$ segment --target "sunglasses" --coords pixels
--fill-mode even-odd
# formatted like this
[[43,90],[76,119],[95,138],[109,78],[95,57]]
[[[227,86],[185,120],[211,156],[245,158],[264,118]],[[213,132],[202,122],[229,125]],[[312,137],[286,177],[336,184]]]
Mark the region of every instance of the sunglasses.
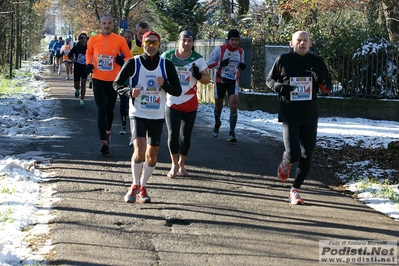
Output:
[[152,45],[157,46],[159,46],[160,42],[156,40],[147,40],[143,42],[146,44],[144,45],[148,46]]
[[86,37],[82,36],[77,39],[86,39]]

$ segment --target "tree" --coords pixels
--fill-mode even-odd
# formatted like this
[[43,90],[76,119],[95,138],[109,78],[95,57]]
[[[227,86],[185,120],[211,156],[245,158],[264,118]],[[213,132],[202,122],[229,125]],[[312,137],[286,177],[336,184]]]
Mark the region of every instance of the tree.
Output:
[[200,25],[205,21],[206,17],[203,11],[202,5],[198,3],[198,0],[149,0],[148,3],[149,3],[148,7],[157,15],[157,23],[152,27],[160,32],[165,40],[169,40],[173,41],[177,39],[180,31],[187,29],[191,30],[194,34],[198,33]]

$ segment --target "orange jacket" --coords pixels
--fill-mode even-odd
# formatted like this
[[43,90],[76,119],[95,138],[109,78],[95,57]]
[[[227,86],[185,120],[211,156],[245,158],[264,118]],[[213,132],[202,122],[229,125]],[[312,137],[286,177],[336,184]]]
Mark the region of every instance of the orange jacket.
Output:
[[92,77],[104,81],[114,81],[121,68],[115,61],[116,56],[122,53],[125,55],[124,61],[131,58],[130,50],[125,39],[125,38],[114,33],[112,33],[108,36],[104,36],[103,34],[99,34],[95,36],[90,37],[87,45],[86,58],[86,64],[93,64],[94,68],[93,72]]

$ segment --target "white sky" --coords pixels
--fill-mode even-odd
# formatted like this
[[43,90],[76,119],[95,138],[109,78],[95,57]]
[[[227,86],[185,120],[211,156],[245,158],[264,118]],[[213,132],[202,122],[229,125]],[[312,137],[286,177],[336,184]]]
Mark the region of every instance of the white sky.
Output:
[[[51,178],[51,174],[46,174],[35,168],[35,161],[46,159],[39,154],[31,154],[17,157],[0,157],[0,265],[11,265],[34,264],[43,260],[42,256],[51,250],[51,239],[48,240],[44,248],[34,253],[28,248],[28,241],[38,235],[48,233],[47,223],[52,218],[49,214],[51,203],[58,200],[52,196],[56,188],[41,184]],[[53,100],[46,99],[46,82],[20,75],[17,79],[21,79],[21,84],[29,94],[0,97],[0,121],[1,135],[6,137],[19,138],[26,141],[29,136],[35,135],[36,137],[57,135],[56,129],[60,127],[63,119],[53,114]],[[363,119],[352,119],[336,117],[319,118],[318,137],[318,145],[326,145],[330,148],[338,148],[345,144],[354,146],[361,142],[361,146],[371,148],[386,147],[390,141],[399,141],[399,123],[395,122]],[[266,136],[270,136],[282,140],[281,129],[281,124],[277,122],[277,115],[259,111],[239,111],[237,127],[237,136],[250,130]],[[381,197],[381,185],[360,189],[361,183],[352,181],[348,186],[351,191],[359,193],[359,199],[371,207],[399,221],[399,205]],[[199,105],[198,115],[213,124],[213,105]],[[354,162],[347,167],[357,167],[364,177],[379,173],[382,169],[362,169],[363,162]],[[42,66],[36,62],[21,69],[21,73],[27,70],[31,72],[32,76],[41,76]],[[229,110],[225,108],[222,113],[223,127],[228,127]],[[397,185],[388,187],[398,196],[399,192]],[[325,143],[323,139],[335,140],[330,144]],[[342,178],[346,177],[337,173]],[[29,160],[23,158],[35,158]],[[31,230],[22,230],[27,228]]]

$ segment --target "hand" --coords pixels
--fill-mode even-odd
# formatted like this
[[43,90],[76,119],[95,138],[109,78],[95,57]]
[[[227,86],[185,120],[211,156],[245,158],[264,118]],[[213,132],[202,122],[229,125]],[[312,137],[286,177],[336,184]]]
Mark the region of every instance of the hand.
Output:
[[195,63],[193,63],[191,68],[190,69],[191,72],[194,77],[198,80],[199,80],[203,77],[202,76],[200,72],[198,66],[195,65]]
[[87,64],[85,70],[86,73],[88,74],[93,73],[94,67],[92,64]]
[[246,66],[245,64],[241,62],[239,65],[239,67],[241,70],[245,70]]
[[228,65],[229,63],[230,58],[228,58],[224,60],[220,63],[220,67],[224,67]]
[[294,87],[290,85],[282,83],[275,83],[274,87],[275,91],[280,95],[278,96],[283,96],[287,98],[288,99],[290,99],[290,92],[293,91]]
[[163,77],[157,77],[156,80],[158,86],[162,87],[163,86],[165,81]]
[[115,59],[116,63],[122,67],[124,65],[124,61],[122,57],[118,54],[117,54]]
[[311,72],[312,76],[316,82],[318,84],[322,84],[324,83],[324,79],[322,77],[322,71],[314,68],[311,68]]

